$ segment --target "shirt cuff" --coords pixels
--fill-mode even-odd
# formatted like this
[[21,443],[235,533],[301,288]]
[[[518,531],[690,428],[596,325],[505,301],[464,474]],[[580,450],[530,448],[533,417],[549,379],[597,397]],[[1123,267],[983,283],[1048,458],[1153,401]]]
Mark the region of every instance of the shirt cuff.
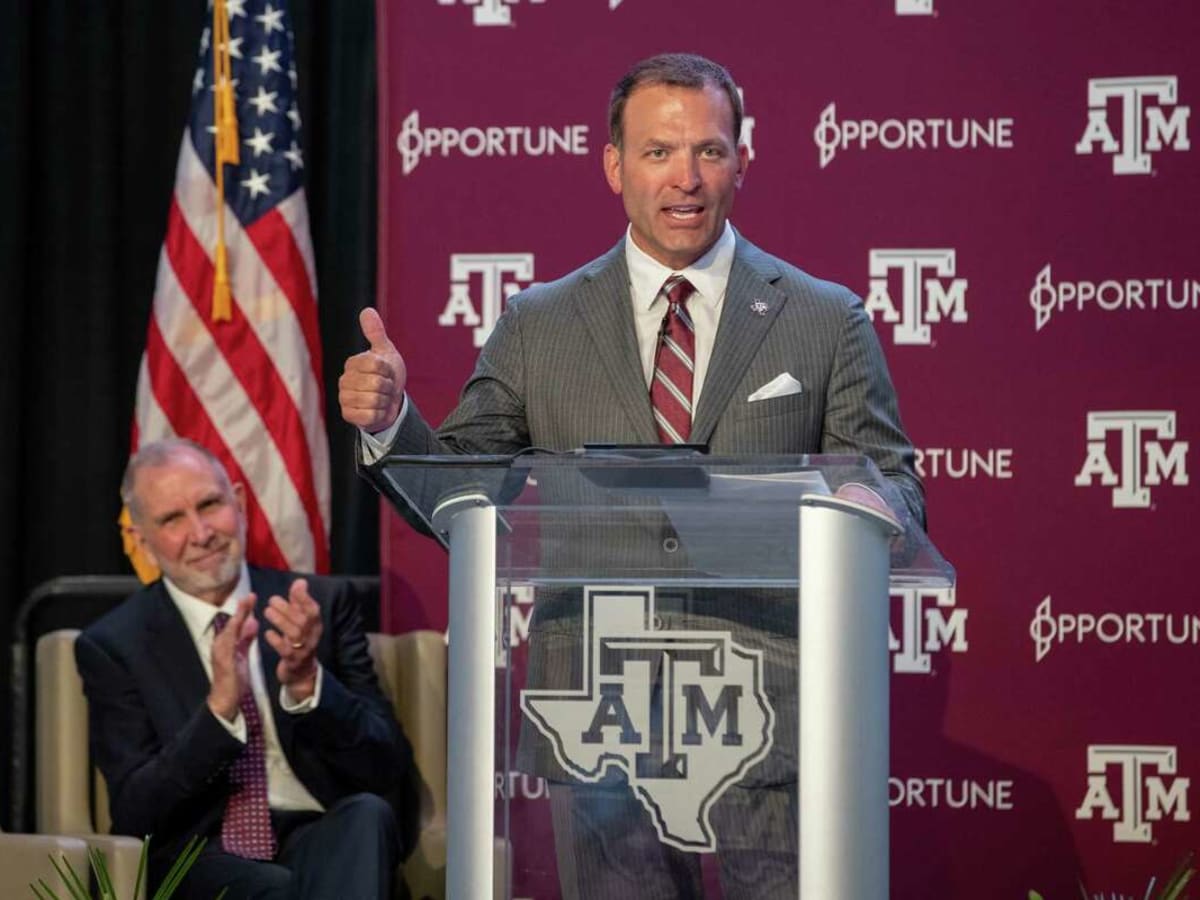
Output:
[[286,686],[280,686],[280,705],[285,712],[292,714],[304,714],[316,709],[319,704],[323,675],[323,667],[318,663],[313,693],[309,698],[298,702],[293,700]]
[[361,439],[361,461],[368,465],[373,464],[385,456],[392,444],[407,414],[409,402],[405,392],[400,412],[395,421],[386,429],[380,432],[372,434],[360,428],[359,432]]
[[240,708],[231,722],[214,712],[213,716],[222,726],[231,735],[244,745],[248,740],[246,720]]

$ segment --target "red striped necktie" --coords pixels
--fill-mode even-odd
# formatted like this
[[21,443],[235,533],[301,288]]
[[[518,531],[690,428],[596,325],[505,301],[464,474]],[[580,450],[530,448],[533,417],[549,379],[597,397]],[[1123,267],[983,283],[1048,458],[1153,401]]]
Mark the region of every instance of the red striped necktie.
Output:
[[[251,859],[268,860],[274,858],[277,848],[277,844],[270,817],[264,739],[261,718],[251,690],[248,685],[240,700],[240,708],[247,724],[247,739],[245,747],[229,768],[230,793],[222,820],[221,841],[224,852]],[[218,611],[213,618],[213,632],[219,634],[230,618],[228,613]]]
[[687,301],[695,289],[683,275],[672,275],[659,291],[667,297],[668,307],[660,333],[650,390],[651,404],[660,440],[664,443],[683,443],[689,440],[693,412],[692,408],[695,350],[694,327],[686,308]]

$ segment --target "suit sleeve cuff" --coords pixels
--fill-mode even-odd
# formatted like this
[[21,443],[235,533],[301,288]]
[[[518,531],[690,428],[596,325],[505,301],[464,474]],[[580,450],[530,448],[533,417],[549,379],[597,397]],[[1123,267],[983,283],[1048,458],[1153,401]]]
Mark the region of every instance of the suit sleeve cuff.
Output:
[[232,721],[229,721],[212,711],[213,718],[232,736],[244,745],[247,741],[248,737],[245,717],[239,709]]
[[323,667],[318,663],[313,694],[307,699],[300,701],[295,701],[285,685],[280,687],[280,704],[283,710],[290,714],[302,714],[310,712],[318,707],[320,700],[323,678]]
[[361,463],[368,465],[373,464],[386,455],[393,442],[406,416],[409,405],[407,394],[405,393],[399,414],[391,426],[380,432],[372,434],[360,428]]

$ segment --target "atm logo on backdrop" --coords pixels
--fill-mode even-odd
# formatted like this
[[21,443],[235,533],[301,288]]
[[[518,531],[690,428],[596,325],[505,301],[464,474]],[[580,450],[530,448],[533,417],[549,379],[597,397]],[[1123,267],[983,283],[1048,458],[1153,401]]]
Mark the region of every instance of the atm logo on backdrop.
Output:
[[[507,26],[512,24],[512,7],[518,5],[522,0],[437,0],[439,6],[451,6],[460,5],[473,7],[473,23],[477,26]],[[607,0],[609,9],[613,10],[620,6],[623,0]],[[543,5],[547,0],[525,0],[526,4],[537,5]]]
[[924,15],[931,16],[936,14],[934,10],[933,0],[896,0],[895,7],[895,11],[896,15]]
[[450,295],[442,312],[437,319],[439,325],[445,327],[464,325],[473,328],[473,346],[478,349],[484,346],[502,312],[505,304],[510,297],[531,284],[534,276],[534,253],[459,253],[450,256]]
[[866,150],[955,150],[987,148],[1000,150],[1013,148],[1013,118],[1007,117],[981,119],[969,118],[934,118],[838,119],[836,103],[831,101],[822,111],[813,136],[819,151],[819,168],[826,169],[838,152],[851,149]]
[[899,632],[889,625],[889,649],[892,653],[892,672],[899,674],[929,674],[932,670],[932,654],[948,648],[952,653],[965,653],[968,649],[966,630],[968,609],[956,607],[955,589],[951,588],[924,589],[920,588],[891,589],[892,608],[900,610]]
[[445,159],[453,155],[470,158],[527,156],[532,157],[565,155],[584,156],[589,154],[587,124],[565,125],[560,127],[527,125],[448,127],[422,127],[419,110],[414,110],[405,117],[396,139],[396,147],[402,159],[402,174],[406,176],[412,173],[422,160],[437,155]]
[[[1187,128],[1191,107],[1178,105],[1178,80],[1176,76],[1142,76],[1089,79],[1087,125],[1074,150],[1080,155],[1089,155],[1098,147],[1104,153],[1113,155],[1112,168],[1114,174],[1149,174],[1152,170],[1152,153],[1168,148],[1177,151],[1188,151],[1190,147]],[[1118,114],[1112,117],[1119,122],[1119,139],[1110,127],[1109,100],[1117,100]]]
[[1055,281],[1052,276],[1051,264],[1047,263],[1038,273],[1029,295],[1029,302],[1035,314],[1034,331],[1040,331],[1049,321],[1052,314],[1070,311],[1081,313],[1088,309],[1104,312],[1143,310],[1200,310],[1200,280],[1184,278],[1144,278],[1108,279],[1098,282],[1090,280]]
[[[1087,413],[1087,450],[1084,462],[1073,483],[1079,487],[1092,486],[1098,480],[1100,485],[1112,488],[1112,508],[1148,508],[1151,504],[1151,488],[1166,484],[1183,487],[1189,484],[1186,466],[1189,442],[1176,440],[1176,411],[1100,411]],[[1108,437],[1116,436],[1115,454],[1110,454]]]
[[967,279],[956,277],[956,252],[952,249],[871,249],[869,253],[869,290],[864,302],[867,313],[874,320],[878,314],[885,323],[894,324],[893,340],[896,345],[930,345],[932,341],[931,323],[965,323],[968,319],[966,304]]
[[1187,822],[1191,820],[1189,805],[1190,778],[1178,776],[1178,750],[1175,746],[1115,745],[1089,745],[1087,751],[1087,786],[1084,798],[1074,814],[1077,820],[1093,820],[1098,815],[1103,821],[1113,821],[1113,841],[1119,843],[1150,843],[1153,839],[1153,825],[1164,821]]
[[1052,609],[1052,597],[1048,594],[1038,605],[1028,631],[1034,644],[1035,662],[1040,663],[1055,646],[1070,643],[1080,646],[1087,642],[1096,642],[1108,645],[1153,645],[1200,646],[1200,616],[1178,613],[1149,612],[1057,613]]
[[715,850],[715,835],[710,822],[710,809],[723,793],[766,756],[772,746],[775,715],[763,687],[762,652],[741,646],[725,631],[655,630],[653,587],[589,587],[585,589],[582,629],[582,687],[573,690],[525,689],[521,695],[521,709],[551,744],[558,763],[573,776],[594,784],[611,769],[624,772],[630,788],[651,815],[661,842],[692,853]]

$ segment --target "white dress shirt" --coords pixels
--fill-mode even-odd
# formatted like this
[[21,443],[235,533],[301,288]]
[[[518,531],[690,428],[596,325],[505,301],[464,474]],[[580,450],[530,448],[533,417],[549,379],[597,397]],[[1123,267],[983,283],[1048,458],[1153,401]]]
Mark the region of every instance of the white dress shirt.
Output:
[[[272,809],[324,811],[324,807],[305,787],[292,770],[282,750],[266,688],[258,644],[257,639],[250,644],[248,663],[252,692],[262,723],[268,785],[268,804]],[[238,600],[250,593],[249,572],[243,563],[238,583],[220,608],[185,592],[167,578],[162,579],[166,590],[182,616],[210,682],[212,678],[211,650],[214,637],[213,623],[217,612],[224,612],[232,616],[236,611]],[[280,704],[291,714],[302,714],[316,708],[319,703],[323,672],[318,664],[317,681],[313,696],[298,703],[291,698],[285,688],[281,687]],[[214,714],[217,721],[244,744],[247,740],[246,719],[239,710],[232,723]],[[260,629],[268,626],[260,621]]]
[[704,255],[684,269],[670,269],[648,255],[636,245],[629,230],[626,235],[625,250],[638,346],[647,390],[651,383],[661,328],[667,311],[668,301],[661,294],[661,286],[673,275],[683,275],[695,290],[685,305],[694,325],[694,360],[692,402],[693,410],[697,406],[712,353],[735,251],[736,239],[732,226],[727,220],[722,235]]

